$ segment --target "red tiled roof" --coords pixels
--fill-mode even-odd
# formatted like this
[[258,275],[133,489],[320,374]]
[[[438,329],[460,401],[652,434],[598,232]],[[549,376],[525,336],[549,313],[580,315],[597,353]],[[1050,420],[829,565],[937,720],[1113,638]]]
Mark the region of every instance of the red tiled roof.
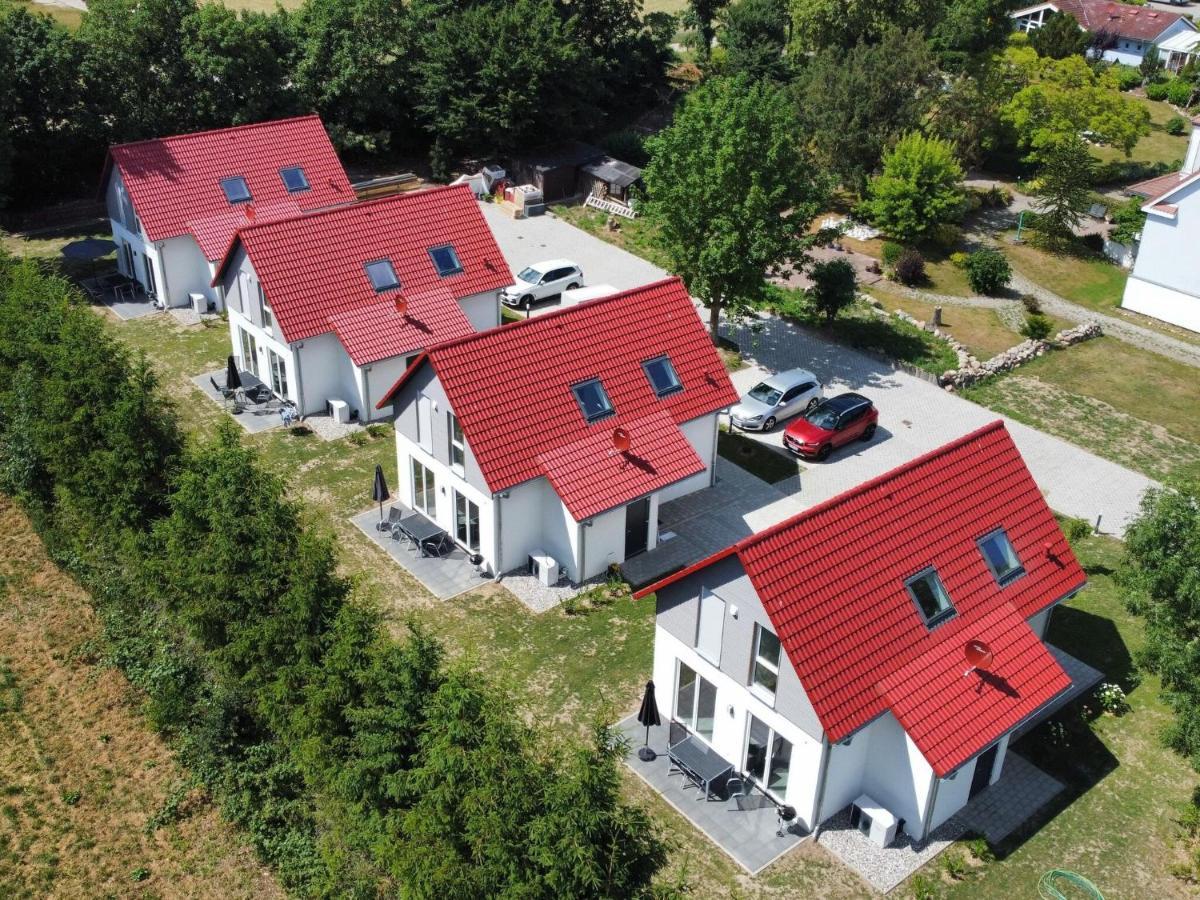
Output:
[[538,463],[576,521],[582,521],[621,503],[627,502],[704,471],[706,467],[671,416],[663,410],[656,410],[651,415],[622,424],[632,437],[629,451],[619,453],[613,448],[611,428],[595,427],[578,440],[549,449],[537,456]]
[[[751,580],[825,730],[833,741],[841,740],[889,708],[889,701],[876,686],[938,645],[950,622],[928,631],[907,592],[904,580],[931,565],[935,567],[956,609],[953,625],[969,637],[998,609],[1009,606],[1026,619],[1080,588],[1087,579],[1003,423],[997,421],[734,545],[635,594],[639,598],[728,556],[736,556]],[[1004,528],[1026,572],[1003,588],[997,585],[975,542],[998,526]],[[963,698],[949,693],[940,713],[948,720],[964,713]]]
[[[330,317],[376,303],[379,297],[365,273],[364,263],[386,258],[391,260],[403,292],[411,297],[426,291],[446,291],[456,298],[498,289],[512,283],[512,275],[468,186],[458,185],[402,194],[240,229],[224,256],[219,279],[238,242],[244,246],[286,340],[291,343],[330,331]],[[464,271],[441,278],[427,250],[448,244],[453,246]]]
[[1105,0],[1053,0],[1052,5],[1060,11],[1069,14],[1077,20],[1082,28],[1093,33],[1103,32],[1125,38],[1151,42],[1180,19],[1187,19],[1190,25],[1190,18],[1178,13],[1160,11],[1150,7],[1142,7]]
[[[383,359],[415,352],[431,344],[471,334],[474,330],[452,293],[443,286],[434,289],[410,294],[390,293],[377,297],[377,302],[342,312],[330,317],[330,325],[356,365],[363,366]],[[404,315],[396,311],[396,299],[401,296],[407,301]]]
[[232,237],[237,230],[248,225],[274,221],[295,216],[304,212],[294,200],[283,200],[274,203],[258,204],[241,204],[234,208],[209,216],[190,220],[186,223],[189,231],[196,240],[206,259],[219,260],[229,244]]
[[[104,173],[105,182],[113,164],[119,171],[148,239],[155,241],[192,233],[209,259],[219,259],[235,229],[245,221],[244,204],[230,205],[222,190],[220,180],[237,175],[245,178],[256,208],[289,202],[297,209],[308,210],[355,201],[355,195],[319,117],[305,116],[111,146]],[[281,168],[303,167],[310,190],[289,194],[279,174]]]
[[[422,362],[415,363],[378,405],[389,405],[392,395],[426,361],[432,365],[491,491],[496,492],[546,474],[573,514],[587,516],[629,501],[696,471],[696,455],[687,440],[669,436],[666,418],[678,425],[736,403],[736,393],[681,280],[669,279],[426,349]],[[616,413],[590,425],[585,422],[570,386],[599,377]],[[684,388],[659,399],[651,388],[640,363],[666,353]],[[612,456],[611,434],[616,427],[626,428],[632,441],[628,457]],[[596,454],[589,468],[585,454]]]
[[[1023,618],[1006,602],[977,619],[953,620],[937,630],[934,645],[878,684],[878,690],[899,722],[939,777],[944,777],[1070,687],[1072,681]],[[976,638],[987,644],[994,657],[986,671],[969,671],[964,652],[966,643]]]
[[1141,197],[1148,200],[1156,199],[1174,188],[1181,185],[1186,177],[1182,172],[1173,172],[1132,184],[1125,188],[1124,192],[1129,195]]

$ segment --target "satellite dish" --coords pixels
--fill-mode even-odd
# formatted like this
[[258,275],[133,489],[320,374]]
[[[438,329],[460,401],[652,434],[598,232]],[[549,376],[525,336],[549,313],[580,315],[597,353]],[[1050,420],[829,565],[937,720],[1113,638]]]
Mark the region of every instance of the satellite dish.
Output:
[[253,203],[245,204],[244,211],[245,217],[249,220],[254,221],[256,213]]
[[404,316],[406,313],[408,304],[406,299],[402,294],[396,296],[394,302],[395,310],[398,315]]
[[993,653],[986,643],[976,639],[972,639],[964,646],[964,655],[969,667],[968,672],[977,669],[987,670],[993,662],[994,657]]
[[618,427],[613,430],[612,437],[612,442],[614,447],[618,452],[625,453],[630,449],[631,443],[630,434],[626,429]]

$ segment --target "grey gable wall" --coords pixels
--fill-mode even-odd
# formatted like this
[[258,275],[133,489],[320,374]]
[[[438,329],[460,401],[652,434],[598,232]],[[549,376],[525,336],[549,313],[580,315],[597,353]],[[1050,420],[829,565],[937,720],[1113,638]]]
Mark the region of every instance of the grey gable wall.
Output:
[[[447,414],[451,409],[445,393],[430,363],[426,360],[394,397],[393,404],[395,430],[414,445],[419,446],[417,423],[418,418],[416,402],[419,395],[423,394],[436,403],[437,409],[432,413],[433,431],[432,456],[449,467],[450,462],[449,426]],[[466,445],[465,464],[466,481],[485,495],[491,494],[470,446],[470,437],[463,429]]]
[[[739,683],[749,686],[755,624],[761,625],[775,632],[751,582],[736,557],[729,557],[664,588],[657,593],[656,606],[657,624],[686,645],[695,646],[700,594],[702,587],[721,597],[726,603],[722,642],[720,670]],[[774,709],[819,741],[823,730],[801,683],[785,653],[782,662]],[[730,615],[730,606],[738,607],[737,619]]]

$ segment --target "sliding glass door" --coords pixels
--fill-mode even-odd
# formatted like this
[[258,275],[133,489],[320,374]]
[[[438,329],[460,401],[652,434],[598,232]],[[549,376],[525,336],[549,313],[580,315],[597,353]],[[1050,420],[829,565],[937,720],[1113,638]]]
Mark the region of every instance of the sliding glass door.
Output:
[[456,538],[459,544],[472,553],[478,553],[480,549],[479,526],[479,510],[478,506],[458,492],[454,491],[455,504]]
[[716,687],[680,661],[678,665],[675,711],[675,718],[684,724],[692,731],[710,742],[713,736],[716,702]]
[[744,769],[749,777],[779,799],[784,799],[788,782],[792,744],[754,716],[750,714]]

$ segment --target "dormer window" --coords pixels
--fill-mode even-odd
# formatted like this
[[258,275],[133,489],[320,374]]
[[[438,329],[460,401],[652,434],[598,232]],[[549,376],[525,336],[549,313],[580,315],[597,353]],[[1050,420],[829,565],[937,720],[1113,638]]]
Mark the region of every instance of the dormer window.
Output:
[[250,202],[252,198],[248,185],[244,177],[238,176],[223,179],[220,183],[221,187],[229,203],[234,204]]
[[303,168],[297,166],[281,169],[280,176],[285,187],[289,193],[293,193],[306,191],[310,189],[310,185],[304,172]]
[[451,245],[430,248],[428,252],[439,275],[443,277],[461,273],[463,268],[455,250]]
[[922,616],[927,627],[932,628],[954,616],[955,609],[935,569],[930,567],[909,578],[905,583],[907,589],[918,610]]
[[999,585],[1004,586],[1021,576],[1025,571],[1005,531],[1001,527],[979,539],[978,545],[986,563]]
[[586,421],[590,424],[613,414],[615,410],[599,379],[592,379],[572,386],[572,390],[574,394]]
[[660,398],[682,390],[683,386],[668,356],[664,355],[644,361],[642,365],[649,382],[656,395]]
[[390,260],[384,259],[365,263],[364,267],[367,275],[375,291],[382,292],[395,289],[400,287],[400,282]]

